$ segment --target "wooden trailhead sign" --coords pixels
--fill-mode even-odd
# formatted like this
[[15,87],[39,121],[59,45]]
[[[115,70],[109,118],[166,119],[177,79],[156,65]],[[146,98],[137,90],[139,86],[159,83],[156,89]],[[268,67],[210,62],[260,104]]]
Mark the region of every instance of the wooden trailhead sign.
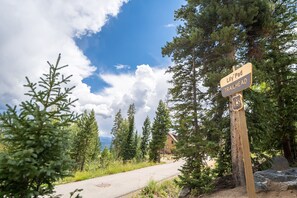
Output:
[[[229,96],[230,105],[230,109],[231,127],[231,145],[238,145],[238,147],[242,148],[242,156],[239,158],[242,160],[241,162],[237,161],[239,167],[243,160],[244,169],[245,181],[247,192],[249,198],[256,198],[254,178],[253,176],[251,158],[247,127],[243,99],[242,90],[249,88],[252,84],[252,63],[248,63],[235,70],[235,67],[233,67],[233,72],[220,80],[221,91],[223,97]],[[240,141],[236,141],[235,135]],[[233,164],[233,158],[232,161]]]
[[252,64],[250,63],[248,63],[234,71],[230,74],[220,80],[220,84],[221,88],[222,96],[225,97],[232,95],[241,91],[245,89],[250,87],[252,84]]

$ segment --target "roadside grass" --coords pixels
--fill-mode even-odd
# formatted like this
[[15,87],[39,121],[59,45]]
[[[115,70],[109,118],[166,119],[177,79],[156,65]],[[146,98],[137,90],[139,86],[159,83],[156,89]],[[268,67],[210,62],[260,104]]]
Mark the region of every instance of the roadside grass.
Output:
[[180,191],[180,187],[177,185],[175,181],[177,179],[170,179],[172,180],[168,180],[158,183],[156,181],[152,180],[148,183],[148,185],[141,190],[138,194],[133,196],[133,198],[139,197],[142,198],[174,198],[178,197],[179,191]]
[[90,164],[86,169],[85,171],[78,171],[73,174],[73,176],[67,177],[64,178],[57,183],[58,184],[62,184],[89,179],[106,175],[109,175],[118,173],[125,172],[150,166],[157,165],[156,163],[150,162],[128,162],[124,164],[120,161],[114,161],[109,163],[106,167],[99,167],[99,165],[95,163]]

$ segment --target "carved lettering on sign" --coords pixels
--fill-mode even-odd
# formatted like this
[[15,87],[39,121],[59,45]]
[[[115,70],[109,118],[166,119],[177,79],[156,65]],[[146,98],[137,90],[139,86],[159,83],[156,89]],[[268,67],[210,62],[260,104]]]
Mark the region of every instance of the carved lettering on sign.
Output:
[[221,80],[220,82],[221,90],[223,97],[229,96],[241,91],[251,86],[252,82],[252,65],[249,63],[236,70],[227,76],[222,79]]

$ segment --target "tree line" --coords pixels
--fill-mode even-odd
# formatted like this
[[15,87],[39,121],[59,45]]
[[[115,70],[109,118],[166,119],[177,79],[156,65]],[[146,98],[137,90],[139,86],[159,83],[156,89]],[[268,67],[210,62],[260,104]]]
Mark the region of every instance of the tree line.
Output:
[[135,108],[134,103],[130,105],[128,110],[126,119],[123,117],[120,109],[115,116],[113,127],[111,133],[113,137],[112,141],[111,150],[114,155],[117,159],[123,160],[123,162],[134,159],[139,160],[144,160],[148,159],[155,162],[160,162],[161,156],[161,152],[165,145],[166,138],[171,126],[171,122],[168,109],[165,103],[160,99],[157,109],[153,124],[152,125],[148,116],[147,116],[143,124],[142,131],[142,135],[140,138],[135,128],[134,118],[135,114]]
[[[177,28],[177,36],[163,47],[162,51],[163,55],[171,57],[175,64],[167,70],[173,75],[171,82],[174,86],[169,89],[170,97],[170,108],[174,115],[174,121],[173,126],[178,135],[179,139],[177,146],[177,156],[184,158],[186,162],[182,169],[181,185],[187,187],[200,194],[208,190],[209,182],[205,182],[209,177],[226,175],[232,172],[231,158],[230,120],[228,99],[221,96],[219,84],[220,79],[232,72],[232,67],[249,62],[253,63],[253,86],[244,92],[248,128],[253,162],[256,168],[259,163],[281,153],[292,163],[297,160],[296,146],[297,130],[297,94],[293,91],[297,89],[296,56],[296,33],[297,9],[295,0],[241,0],[237,1],[219,0],[210,1],[204,0],[197,1],[187,0],[185,5],[175,11],[175,19],[182,22]],[[206,156],[217,158],[217,166],[215,172],[211,172],[205,165]]]

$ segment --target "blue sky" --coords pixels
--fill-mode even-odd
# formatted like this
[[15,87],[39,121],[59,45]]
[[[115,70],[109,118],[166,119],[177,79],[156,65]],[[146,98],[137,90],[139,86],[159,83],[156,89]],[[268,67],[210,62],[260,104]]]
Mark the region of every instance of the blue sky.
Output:
[[79,113],[94,109],[100,130],[100,135],[109,136],[115,114],[121,109],[124,117],[130,104],[134,103],[136,107],[135,124],[139,133],[146,116],[154,118],[159,99],[165,99],[169,86],[168,80],[172,79],[170,74],[165,74],[166,68],[172,64],[170,58],[162,58],[161,49],[167,41],[171,41],[176,32],[176,26],[178,22],[174,22],[174,10],[180,8],[183,0],[91,0],[73,0],[69,1],[53,0],[28,0],[24,1],[14,0],[8,1],[0,1],[0,53],[0,77],[1,81],[0,98],[0,112],[5,110],[5,104],[16,105],[29,98],[23,95],[27,91],[23,86],[25,82],[25,76],[29,77],[32,82],[37,82],[39,77],[48,71],[47,61],[54,63],[59,53],[63,55],[60,63],[70,65],[62,72],[66,75],[72,75],[70,84],[76,86],[71,97],[79,99],[72,110]]
[[[99,33],[93,35],[80,37],[76,39],[77,45],[82,49],[84,53],[97,68],[97,72],[106,72],[115,73],[130,72],[135,70],[137,65],[146,64],[153,66],[166,66],[170,64],[170,58],[163,58],[161,54],[161,48],[165,45],[167,41],[171,41],[176,32],[176,26],[178,22],[174,21],[174,11],[180,7],[183,1],[179,0],[171,1],[173,0],[132,0],[123,5],[119,14],[115,17],[111,17]],[[88,78],[84,79],[85,83],[91,86],[92,91],[98,91],[108,85],[94,74]],[[116,69],[115,65],[121,65],[126,68],[118,70]]]

